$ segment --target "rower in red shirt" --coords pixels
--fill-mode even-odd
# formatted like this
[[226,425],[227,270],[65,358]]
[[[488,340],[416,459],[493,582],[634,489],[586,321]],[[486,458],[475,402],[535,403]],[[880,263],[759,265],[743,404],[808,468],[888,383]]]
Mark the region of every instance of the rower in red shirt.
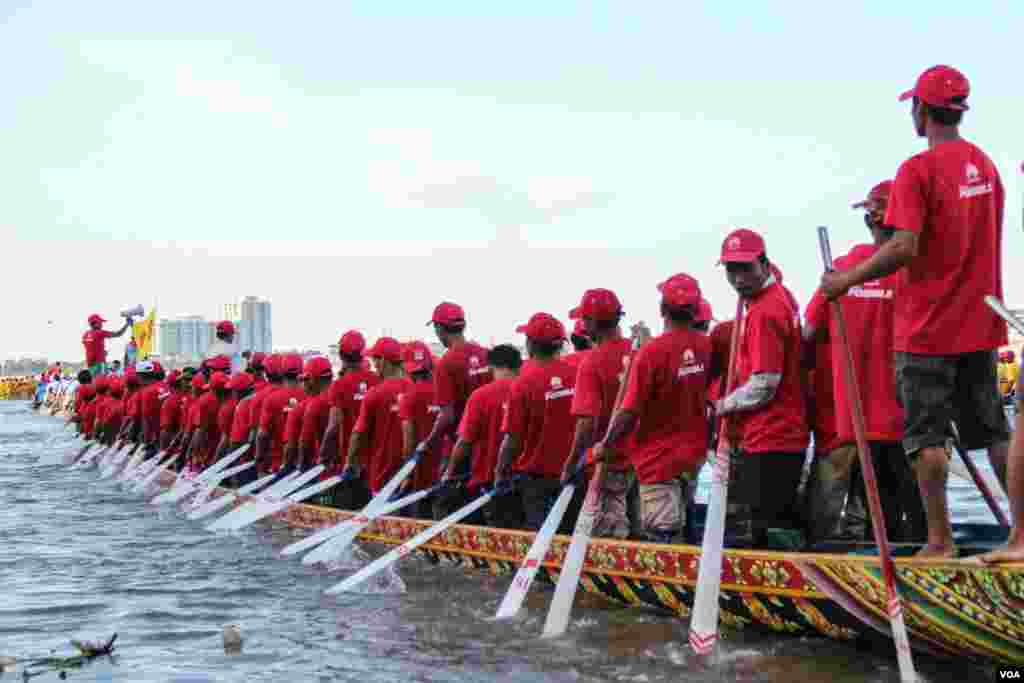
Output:
[[278,354],[270,354],[264,358],[262,368],[267,382],[260,387],[256,388],[252,398],[252,404],[250,408],[250,424],[251,428],[250,441],[253,445],[251,456],[247,455],[245,459],[249,457],[255,457],[255,452],[260,420],[262,413],[263,402],[272,392],[281,387],[283,381],[282,364],[282,357]]
[[417,448],[417,452],[424,452],[432,448],[440,447],[443,440],[448,436],[453,442],[467,401],[473,391],[489,382],[492,377],[486,364],[487,350],[465,339],[466,317],[462,308],[455,303],[443,302],[434,308],[431,320],[427,325],[432,325],[439,341],[447,349],[434,370],[435,401],[440,408],[431,432]]
[[[927,514],[928,542],[918,557],[955,557],[946,490],[951,424],[955,424],[963,450],[986,449],[996,472],[1003,478],[1010,432],[998,394],[996,351],[1007,343],[1006,323],[983,302],[986,295],[1002,298],[1002,240],[1005,205],[1004,188],[995,164],[981,149],[960,136],[959,129],[970,88],[965,75],[944,64],[927,69],[900,99],[913,99],[912,117],[917,135],[928,139],[928,149],[903,162],[894,179],[884,223],[895,233],[871,258],[849,269],[826,274],[822,279],[822,293],[834,300],[854,287],[895,273],[894,356],[898,391],[904,410],[903,448],[914,463]],[[1018,524],[1010,540],[1011,553],[989,556],[993,558],[1024,560],[1024,479],[1021,475],[1018,492],[1008,491]]]
[[193,435],[189,445],[188,460],[200,471],[215,463],[216,450],[220,442],[220,425],[218,421],[218,414],[221,406],[228,396],[227,384],[229,377],[223,372],[217,371],[212,374],[203,394],[198,398],[193,413]]
[[[541,527],[554,500],[561,491],[560,478],[565,462],[570,456],[574,435],[574,422],[571,412],[577,370],[557,357],[565,341],[565,331],[561,322],[548,313],[537,313],[524,325],[519,326],[516,331],[526,335],[526,346],[531,363],[512,384],[502,429],[506,433],[499,452],[495,475],[495,486],[504,488],[502,483],[514,475],[522,478],[512,492],[496,499],[497,514],[505,524],[536,531]],[[567,511],[559,528],[561,533],[571,533],[580,509],[577,505]]]
[[93,385],[88,384],[80,387],[79,392],[79,397],[81,401],[79,412],[80,418],[79,428],[84,440],[88,441],[93,439],[96,413],[96,391]]
[[[299,438],[298,463],[299,468],[305,470],[319,464],[320,442],[327,430],[331,406],[328,391],[332,383],[333,369],[329,360],[323,357],[313,357],[306,361],[304,368],[305,384],[304,388],[307,394]],[[326,471],[321,476],[321,481],[331,476]],[[322,499],[321,502],[329,502],[329,499]]]
[[[434,385],[432,375],[433,360],[429,349],[422,341],[413,341],[404,345],[402,352],[404,374],[412,382],[411,387],[399,396],[399,414],[403,438],[403,453],[405,457],[412,457],[417,444],[427,437],[435,422],[439,409],[434,399]],[[413,516],[425,519],[442,519],[465,504],[464,491],[456,487],[450,487],[433,499],[429,497],[422,500],[411,511]],[[441,449],[436,448],[424,453],[410,477],[402,485],[401,490],[406,493],[429,488],[438,482],[442,457]]]
[[664,543],[680,541],[690,489],[681,482],[684,477],[694,479],[705,460],[708,441],[708,426],[705,411],[711,343],[707,335],[693,328],[701,298],[699,283],[688,274],[676,274],[657,286],[661,296],[660,306],[665,332],[643,344],[630,364],[626,388],[620,408],[594,452],[594,457],[613,462],[617,450],[623,449],[639,480],[640,532],[647,540]]
[[136,441],[140,431],[137,427],[141,425],[139,417],[141,411],[140,404],[142,381],[133,367],[128,367],[124,372],[123,379],[124,393],[124,417],[119,438],[132,442]]
[[399,396],[411,388],[411,382],[402,376],[401,345],[391,337],[379,338],[368,353],[382,381],[369,390],[361,403],[359,416],[351,436],[344,476],[358,476],[361,469],[365,468],[367,484],[374,496],[380,491],[401,466],[403,459],[401,422],[398,405]]
[[191,458],[187,457],[190,452],[191,442],[195,434],[195,426],[198,421],[198,408],[199,402],[206,390],[207,384],[206,377],[200,372],[194,375],[190,383],[191,394],[183,406],[182,413],[182,435],[179,445],[179,450],[183,454],[182,463],[182,468],[194,473],[198,471],[198,463],[193,462]]
[[[281,384],[266,395],[262,403],[256,447],[256,460],[261,471],[280,472],[284,463],[285,429],[288,414],[305,395],[298,380],[303,364],[302,358],[297,354],[286,354],[280,359]],[[273,385],[273,375],[270,380]]]
[[158,450],[160,430],[160,416],[162,404],[161,394],[164,390],[163,381],[165,377],[165,373],[159,361],[144,360],[134,367],[142,386],[138,393],[138,411],[136,419],[137,424],[132,427],[137,436],[137,440],[146,446],[151,456]]
[[83,335],[82,340],[85,351],[86,364],[94,377],[107,373],[106,361],[107,357],[106,344],[107,339],[120,337],[132,326],[132,318],[127,318],[123,327],[116,332],[111,332],[102,328],[103,323],[107,321],[98,314],[91,314],[87,320],[89,328]]
[[[586,453],[607,431],[621,383],[625,358],[629,356],[632,345],[628,338],[623,337],[620,325],[623,314],[622,306],[615,293],[607,289],[590,289],[585,292],[579,305],[570,312],[570,317],[583,325],[586,337],[594,341],[595,347],[586,353],[578,367],[571,413],[575,419],[575,433],[572,449],[573,457],[568,459],[562,474],[562,482],[567,483],[573,478],[577,466]],[[605,469],[599,508],[593,531],[595,535],[625,539],[629,535],[630,527],[627,509],[627,492],[630,486],[629,465],[623,457],[611,459]],[[583,487],[577,487],[575,493],[582,496]]]
[[182,431],[182,421],[183,404],[186,398],[191,377],[187,370],[183,370],[180,374],[174,371],[168,376],[167,387],[167,392],[161,407],[160,422],[160,447],[169,453],[180,439]]
[[98,415],[96,426],[100,442],[109,445],[114,444],[122,429],[125,419],[125,403],[123,399],[125,390],[125,385],[119,378],[113,377],[109,380],[105,409]]
[[[220,450],[224,453],[232,452],[249,442],[250,436],[252,415],[251,411],[255,389],[255,381],[252,373],[242,372],[231,377],[226,388],[233,393],[235,405],[230,424],[225,430],[226,421],[221,423],[222,431],[222,438]],[[233,477],[232,485],[237,488],[247,485],[256,479],[258,475],[255,466],[238,474]],[[236,464],[242,464],[250,461],[252,456],[247,453]]]
[[218,408],[216,417],[218,440],[212,450],[213,454],[212,462],[217,462],[228,452],[231,444],[231,436],[239,401],[236,389],[239,381],[248,382],[247,386],[251,386],[252,378],[243,371],[227,378],[224,390],[224,395]]
[[[341,363],[340,375],[328,390],[328,399],[331,406],[327,427],[321,439],[319,461],[327,466],[326,474],[340,474],[346,461],[352,433],[359,415],[362,402],[368,391],[380,382],[380,376],[365,366],[366,360],[363,355],[366,344],[363,336],[358,330],[349,330],[342,335],[339,342],[339,355]],[[361,509],[370,501],[369,486],[363,476],[342,481],[328,492],[332,506],[347,510]]]
[[299,385],[303,392],[301,396],[291,398],[285,409],[285,417],[283,441],[283,459],[282,470],[288,474],[299,467],[299,444],[306,405],[309,397],[306,392],[306,376],[303,369],[298,378]]
[[723,242],[720,261],[726,268],[728,281],[744,301],[745,313],[738,343],[736,364],[737,378],[734,392],[716,401],[715,410],[717,416],[734,415],[731,426],[736,430],[741,456],[732,460],[733,478],[729,488],[733,542],[741,545],[751,543],[762,548],[776,545],[775,540],[769,541],[768,529],[797,531],[800,525],[796,508],[796,497],[809,437],[801,363],[802,341],[798,311],[794,309],[792,295],[777,281],[771,270],[763,238],[752,230],[740,229],[729,234]]

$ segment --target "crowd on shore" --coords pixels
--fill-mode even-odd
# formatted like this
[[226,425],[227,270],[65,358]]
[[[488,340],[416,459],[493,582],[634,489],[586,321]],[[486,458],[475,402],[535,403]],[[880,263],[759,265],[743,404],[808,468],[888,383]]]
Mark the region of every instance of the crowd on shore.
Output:
[[[970,88],[964,75],[949,66],[926,70],[903,99],[912,99],[915,132],[929,141],[928,149],[903,162],[894,178],[877,183],[861,203],[870,240],[838,258],[802,312],[761,234],[747,229],[732,230],[722,241],[719,265],[740,300],[735,317],[716,323],[696,279],[680,272],[650,286],[660,305],[661,334],[623,333],[623,304],[610,288],[588,288],[570,313],[571,333],[553,313],[539,311],[515,329],[525,337],[526,358],[512,345],[484,348],[466,339],[470,319],[458,304],[443,301],[428,322],[446,352],[436,359],[423,341],[382,337],[369,346],[358,329],[347,330],[337,342],[342,366],[336,375],[328,359],[253,353],[243,369],[226,355],[214,355],[195,368],[165,373],[158,360],[143,361],[119,376],[105,375],[102,318],[92,315],[85,345],[93,371],[80,373],[72,411],[84,438],[182,452],[181,467],[201,469],[246,442],[257,465],[243,479],[320,464],[347,477],[320,502],[348,509],[361,508],[410,457],[418,462],[404,492],[448,483],[411,512],[437,519],[493,486],[502,491],[471,522],[538,530],[563,484],[588,478],[597,462],[605,464],[596,535],[670,542],[680,541],[696,474],[720,444],[732,450],[727,531],[729,545],[771,548],[798,531],[806,547],[829,540],[867,540],[870,530],[852,415],[859,399],[889,540],[921,543],[921,557],[955,556],[945,485],[951,448],[986,449],[1020,522],[1023,473],[1018,444],[1011,459],[997,350],[1007,344],[1006,323],[982,302],[986,294],[1002,298],[1001,248],[1004,195],[997,168],[983,151],[958,135]],[[1024,559],[1018,522],[1006,549],[982,560]],[[805,493],[799,494],[804,459],[813,434],[814,462]],[[571,532],[583,495],[577,495],[560,529]],[[234,326],[226,320],[217,327],[218,341],[233,343]],[[846,358],[852,358],[854,384],[847,386]]]

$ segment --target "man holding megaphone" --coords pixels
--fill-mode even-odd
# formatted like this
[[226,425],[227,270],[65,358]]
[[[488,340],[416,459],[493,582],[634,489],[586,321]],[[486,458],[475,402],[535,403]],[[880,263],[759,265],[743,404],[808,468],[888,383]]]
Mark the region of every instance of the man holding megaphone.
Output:
[[131,326],[135,315],[142,316],[143,309],[139,306],[134,309],[127,310],[122,313],[126,320],[122,328],[116,332],[105,330],[101,327],[106,320],[98,314],[93,314],[88,317],[89,329],[83,334],[82,341],[85,350],[86,364],[94,377],[107,373],[106,360],[107,356],[106,339],[121,337]]

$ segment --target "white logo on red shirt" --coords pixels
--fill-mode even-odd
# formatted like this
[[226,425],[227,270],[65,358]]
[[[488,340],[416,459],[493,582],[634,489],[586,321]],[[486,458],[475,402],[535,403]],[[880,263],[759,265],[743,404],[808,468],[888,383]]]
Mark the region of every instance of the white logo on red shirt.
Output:
[[570,388],[562,388],[563,385],[561,377],[555,376],[550,378],[550,385],[552,390],[545,393],[545,401],[568,397],[574,395],[574,389]]
[[695,355],[691,349],[687,348],[682,355],[682,362],[677,374],[677,378],[680,378],[699,373],[703,373],[705,369],[703,364],[697,363]]
[[981,175],[979,170],[973,163],[967,162],[964,169],[964,175],[966,180],[966,184],[959,187],[959,198],[964,199],[992,193],[993,189],[992,183],[987,181]]

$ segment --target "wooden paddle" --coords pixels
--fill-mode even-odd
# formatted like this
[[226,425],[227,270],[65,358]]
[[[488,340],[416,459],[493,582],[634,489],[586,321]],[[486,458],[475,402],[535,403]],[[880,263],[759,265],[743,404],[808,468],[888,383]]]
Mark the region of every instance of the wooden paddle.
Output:
[[[864,480],[875,539],[879,548],[883,574],[888,600],[888,614],[896,648],[901,681],[910,683],[918,680],[903,616],[902,603],[897,587],[895,569],[887,536],[873,463],[867,439],[861,397],[841,305],[838,300],[832,300],[830,304],[837,328],[837,341],[843,361],[843,371],[847,394],[849,399],[859,459]],[[832,259],[827,227],[819,226],[818,232],[822,257],[826,271],[832,271]]]
[[[732,447],[727,438],[729,416],[723,416],[712,471],[712,482],[702,545],[689,637],[689,641],[695,653],[701,656],[712,654],[718,635],[719,602],[730,465],[730,451]],[[723,397],[728,396],[734,388],[735,371],[740,331],[743,322],[744,304],[741,296],[737,303],[730,343],[730,352]]]

